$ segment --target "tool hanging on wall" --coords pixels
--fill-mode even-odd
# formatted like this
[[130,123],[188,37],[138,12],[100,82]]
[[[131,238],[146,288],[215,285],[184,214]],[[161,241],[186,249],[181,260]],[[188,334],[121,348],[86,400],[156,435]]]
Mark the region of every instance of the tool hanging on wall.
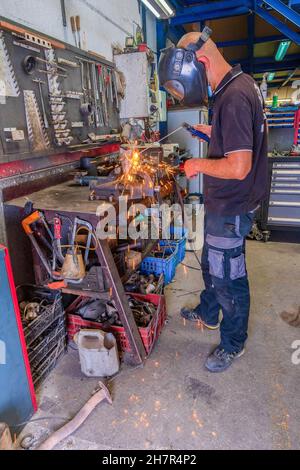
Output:
[[99,99],[98,86],[97,88],[96,70],[95,65],[96,64],[92,63],[90,65],[91,69],[92,81],[93,95],[94,109],[95,123],[95,127],[100,127],[101,120],[101,116],[100,116],[98,104]]
[[103,69],[102,65],[98,64],[97,63],[97,67],[99,84],[100,93],[102,105],[102,111],[103,121],[105,126],[108,126],[109,122],[108,109],[106,98],[105,87],[106,89],[103,73]]
[[[53,69],[52,64],[56,64],[56,60],[55,53],[53,49],[49,50],[45,50],[46,67],[47,71],[52,73],[47,74],[50,98],[50,103],[60,105],[58,113],[56,110],[57,108],[51,106],[51,112],[52,120],[55,132],[55,139],[58,146],[66,145],[70,145],[73,140],[71,133],[71,129],[68,122],[66,118],[66,112],[64,112],[65,107],[66,103],[62,97],[62,93],[61,86],[59,80],[60,74],[56,73],[58,71]],[[59,131],[60,129],[65,131],[63,136]]]
[[78,47],[77,41],[76,28],[76,23],[75,18],[76,17],[72,16],[70,18],[71,27],[75,43],[75,46]]
[[58,64],[62,64],[73,68],[78,68],[79,66],[79,64],[70,60],[60,57],[58,58],[57,59]]
[[43,122],[41,117],[36,98],[34,91],[30,90],[24,90],[24,94],[25,110],[29,141],[30,141],[33,151],[43,151],[50,148],[50,144],[48,136]]
[[42,84],[45,85],[46,85],[46,83],[39,79],[32,79],[33,82],[38,84],[39,91],[43,117],[44,125],[46,129],[49,128],[49,125],[45,109],[45,105],[42,90]]
[[81,32],[80,16],[78,15],[76,15],[75,20],[76,29],[78,36],[78,45],[80,49],[81,47],[81,34],[80,30]]
[[59,65],[55,62],[48,61],[43,59],[39,57],[35,57],[35,59],[39,62],[48,64],[55,69],[58,69],[64,71],[62,72],[67,72],[67,70],[63,67]]
[[17,97],[20,95],[20,91],[19,87],[11,61],[9,55],[5,42],[3,33],[4,32],[0,31],[0,80],[4,86],[1,87],[1,95],[7,97]]
[[95,63],[94,62],[85,58],[76,56],[79,61],[80,67],[81,77],[82,97],[80,109],[81,114],[89,126],[96,124],[96,115],[95,108],[97,105],[97,101],[95,101],[95,93],[93,73],[91,69],[91,65]]
[[67,78],[67,75],[59,73],[57,73],[57,71],[52,69],[46,70],[41,69],[37,69],[37,70],[39,73],[43,73],[49,75],[55,75],[57,77]]

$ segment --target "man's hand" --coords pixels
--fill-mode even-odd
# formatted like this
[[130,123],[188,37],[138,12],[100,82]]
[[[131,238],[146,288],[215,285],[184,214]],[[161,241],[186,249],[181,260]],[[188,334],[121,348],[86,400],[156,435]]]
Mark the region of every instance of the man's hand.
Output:
[[[205,134],[210,138],[211,138],[211,136],[212,126],[203,124],[197,124],[192,126],[199,131]],[[199,138],[195,136],[192,137],[194,137],[201,141],[201,142],[205,142],[204,140]]]
[[198,163],[200,159],[196,158],[192,158],[188,160],[187,159],[184,165],[184,170],[186,174],[187,178],[191,178],[196,176],[199,172],[198,167]]

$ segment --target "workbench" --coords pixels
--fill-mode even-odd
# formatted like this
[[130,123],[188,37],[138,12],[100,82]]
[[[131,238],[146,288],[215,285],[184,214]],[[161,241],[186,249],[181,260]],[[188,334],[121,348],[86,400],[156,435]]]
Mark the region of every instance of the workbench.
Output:
[[[28,270],[29,259],[20,266],[20,240],[25,241],[21,221],[24,217],[23,212],[25,203],[30,200],[33,204],[34,209],[42,211],[47,220],[51,220],[57,214],[67,217],[72,221],[77,217],[90,222],[95,230],[99,220],[95,213],[101,201],[89,201],[89,187],[75,186],[72,181],[65,181],[57,185],[48,187],[15,199],[6,202],[4,210],[7,223],[8,240],[9,240],[16,270]],[[108,240],[100,240],[95,251],[100,265],[105,271],[109,279],[109,288],[102,292],[87,292],[83,294],[106,299],[111,296],[115,303],[131,347],[131,352],[125,361],[135,364],[142,364],[146,356],[145,350],[124,290],[121,277],[118,271]],[[156,241],[147,239],[147,245],[143,248],[142,257],[147,256]],[[79,289],[69,286],[61,290],[66,293],[72,293],[76,295],[80,293]],[[35,281],[39,283],[39,270],[35,267]],[[27,239],[27,248],[31,252]],[[14,250],[13,246],[18,246],[18,250]]]

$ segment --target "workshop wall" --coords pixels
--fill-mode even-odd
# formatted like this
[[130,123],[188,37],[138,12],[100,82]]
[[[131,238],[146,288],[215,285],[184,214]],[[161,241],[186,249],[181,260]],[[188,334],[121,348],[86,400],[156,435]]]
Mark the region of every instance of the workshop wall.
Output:
[[157,46],[156,25],[156,20],[153,14],[148,10],[146,10],[146,29],[147,43],[151,50],[152,49],[156,54],[157,52]]
[[[112,51],[111,47],[112,43],[117,42],[123,45],[126,36],[133,34],[134,21],[141,25],[141,20],[137,0],[65,0],[67,21],[67,28],[63,28],[60,0],[43,1],[39,0],[0,0],[0,15],[12,20],[74,45],[74,40],[70,24],[70,16],[76,15],[80,15],[81,19],[81,32],[86,38],[87,49],[94,51],[104,56],[111,61],[112,57]],[[156,48],[156,44],[153,45],[154,38],[153,33],[153,28],[155,28],[155,22],[152,14],[153,20],[149,16],[147,21],[149,34],[151,41],[151,46]]]

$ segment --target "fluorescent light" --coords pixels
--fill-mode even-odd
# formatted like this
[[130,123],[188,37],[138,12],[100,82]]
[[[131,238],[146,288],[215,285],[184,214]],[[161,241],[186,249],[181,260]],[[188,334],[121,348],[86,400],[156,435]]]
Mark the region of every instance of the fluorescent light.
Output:
[[270,72],[267,77],[267,81],[272,81],[273,80],[275,76],[275,72]]
[[291,42],[290,40],[284,40],[286,41],[281,41],[279,45],[275,56],[275,60],[278,61],[282,61],[286,54]]
[[[278,99],[278,102],[291,102],[291,99]],[[266,100],[266,103],[272,103],[272,100]]]
[[161,15],[160,14],[151,4],[148,0],[142,0],[142,1],[145,5],[156,17],[156,18],[160,18]]
[[167,2],[166,0],[155,0],[155,2],[165,10],[168,15],[172,16],[174,13],[173,9],[170,6]]

